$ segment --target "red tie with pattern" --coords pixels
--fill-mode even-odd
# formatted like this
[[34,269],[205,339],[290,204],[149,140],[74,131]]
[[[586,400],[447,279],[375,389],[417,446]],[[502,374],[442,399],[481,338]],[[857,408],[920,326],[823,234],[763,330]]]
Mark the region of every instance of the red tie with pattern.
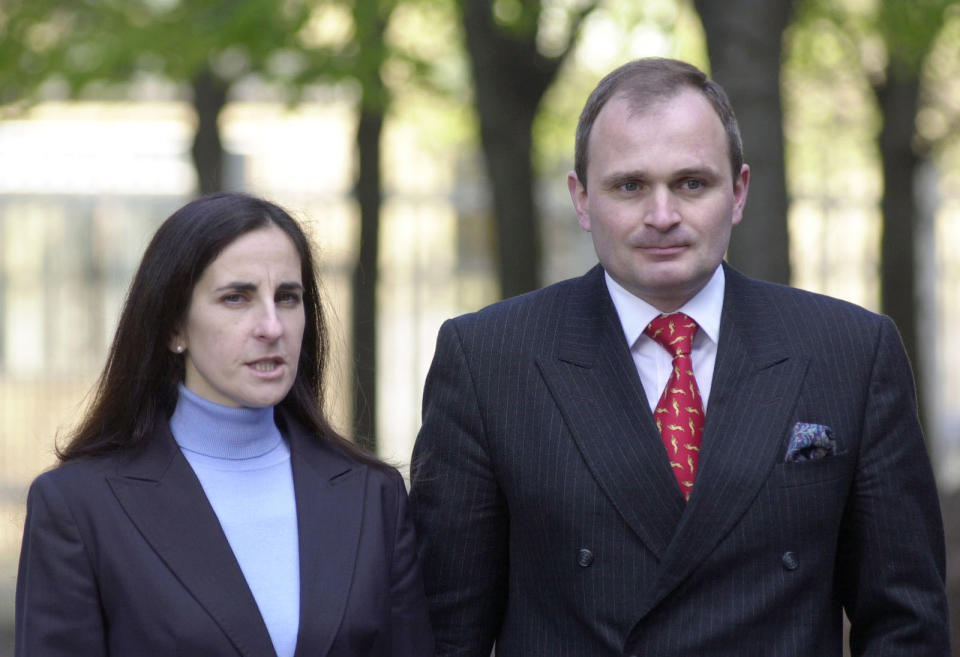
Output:
[[680,312],[667,315],[660,315],[649,324],[644,333],[669,351],[673,357],[673,370],[655,410],[655,419],[669,457],[671,467],[685,499],[689,499],[695,477],[704,424],[704,412],[699,390],[694,375],[690,354],[698,326],[690,317]]

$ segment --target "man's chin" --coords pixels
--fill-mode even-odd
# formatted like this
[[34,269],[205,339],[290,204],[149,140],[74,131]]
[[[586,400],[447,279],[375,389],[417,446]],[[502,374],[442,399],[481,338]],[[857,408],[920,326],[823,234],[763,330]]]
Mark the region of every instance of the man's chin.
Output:
[[710,276],[694,276],[687,270],[678,269],[656,272],[659,275],[639,277],[625,284],[618,280],[620,285],[636,296],[656,307],[663,312],[672,312],[688,301],[709,281]]

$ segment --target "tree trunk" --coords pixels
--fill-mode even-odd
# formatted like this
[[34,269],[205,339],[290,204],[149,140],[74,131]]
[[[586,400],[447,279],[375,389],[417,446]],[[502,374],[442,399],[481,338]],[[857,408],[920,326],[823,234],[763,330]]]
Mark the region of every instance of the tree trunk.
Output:
[[788,206],[785,175],[780,77],[783,33],[792,15],[793,2],[789,0],[738,0],[722,3],[711,0],[694,0],[705,31],[713,79],[724,87],[736,112],[744,141],[745,161],[752,166],[749,196],[743,223],[735,229],[728,252],[728,259],[731,264],[751,276],[784,284],[790,283],[789,241],[787,220]]
[[360,240],[359,253],[352,279],[353,306],[352,311],[352,326],[354,366],[357,379],[357,390],[354,399],[354,428],[356,441],[372,451],[376,451],[377,397],[376,381],[377,363],[377,316],[376,307],[379,247],[379,219],[381,203],[380,158],[380,139],[384,118],[382,111],[361,107],[361,112],[356,135],[359,165],[355,193],[360,209]]
[[226,104],[228,87],[209,70],[203,70],[192,81],[194,107],[197,117],[197,126],[191,152],[198,179],[198,192],[203,195],[222,190],[224,186],[223,167],[225,156],[220,135],[218,120],[222,110]]
[[493,198],[497,243],[497,267],[502,298],[510,297],[539,287],[541,262],[539,214],[535,197],[535,178],[532,165],[532,123],[544,93],[556,75],[560,60],[544,58],[536,49],[536,33],[502,29],[494,22],[492,0],[464,0],[461,4],[463,22],[474,82],[482,145]]
[[532,165],[532,128],[533,116],[526,108],[516,107],[509,113],[490,108],[481,114],[481,135],[487,171],[491,183],[496,233],[497,265],[501,297],[508,298],[540,287],[541,245],[539,214],[535,194],[536,183]]
[[354,193],[360,209],[360,238],[359,251],[352,278],[352,337],[353,361],[357,387],[353,405],[354,437],[357,442],[375,453],[377,449],[377,303],[380,215],[382,198],[380,161],[382,128],[389,104],[389,94],[382,81],[381,70],[387,58],[384,34],[395,3],[379,0],[354,0],[353,14],[356,31],[354,38],[358,54],[354,64],[353,73],[361,88],[358,106],[359,116],[356,135],[358,166]]
[[[880,250],[881,311],[892,318],[900,331],[918,386],[918,400],[922,401],[920,385],[923,381],[917,331],[918,306],[917,301],[915,248],[918,216],[915,193],[915,184],[919,159],[913,147],[915,119],[919,103],[919,82],[916,77],[900,78],[889,71],[884,84],[873,87],[884,119],[878,138],[878,145],[881,154],[884,184],[881,205],[883,227]],[[921,417],[926,407],[921,403]]]

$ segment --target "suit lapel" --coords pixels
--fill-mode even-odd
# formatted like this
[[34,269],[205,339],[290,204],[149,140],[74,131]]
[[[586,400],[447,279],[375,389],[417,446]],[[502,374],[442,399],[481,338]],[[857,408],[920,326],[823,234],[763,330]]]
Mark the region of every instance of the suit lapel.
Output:
[[291,444],[299,536],[301,595],[300,610],[300,629],[295,655],[299,657],[327,655],[340,627],[354,574],[365,499],[367,468],[348,459],[329,446],[319,443],[288,415],[283,417]]
[[594,477],[625,521],[659,559],[674,535],[684,510],[684,503],[672,473],[617,316],[605,285],[602,268],[596,267],[576,283],[567,301],[556,356],[538,358],[538,365],[583,457]]
[[660,601],[704,559],[729,532],[752,502],[767,479],[778,457],[808,364],[807,359],[791,353],[784,340],[780,320],[769,301],[761,296],[756,285],[726,266],[726,287],[720,337],[697,477],[689,504],[661,564],[657,584],[644,612]]
[[119,469],[118,475],[108,477],[108,482],[120,504],[147,542],[182,584],[207,611],[235,646],[239,654],[249,657],[275,655],[272,643],[255,601],[213,510],[206,497],[198,480],[167,429],[163,428],[148,439],[145,448]]

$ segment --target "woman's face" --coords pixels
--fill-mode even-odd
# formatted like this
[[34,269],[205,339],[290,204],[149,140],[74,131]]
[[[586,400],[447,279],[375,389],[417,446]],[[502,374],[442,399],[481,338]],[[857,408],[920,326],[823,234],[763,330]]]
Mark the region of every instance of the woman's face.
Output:
[[270,224],[266,227],[243,234],[227,246],[205,270],[194,287],[184,325],[173,337],[171,349],[185,354],[185,386],[194,393],[210,401],[228,406],[264,407],[277,404],[288,394],[296,376],[305,323],[300,257],[292,241],[277,225]]

